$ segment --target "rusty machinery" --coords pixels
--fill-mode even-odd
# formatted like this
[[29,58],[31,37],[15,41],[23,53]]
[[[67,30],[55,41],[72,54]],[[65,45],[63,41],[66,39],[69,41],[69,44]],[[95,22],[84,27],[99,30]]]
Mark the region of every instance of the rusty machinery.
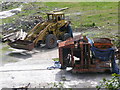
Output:
[[8,37],[8,35],[3,37],[2,40],[2,42],[8,41],[8,45],[14,48],[20,49],[31,50],[35,47],[38,46],[42,45],[40,44],[45,44],[47,48],[53,48],[57,46],[57,40],[65,40],[70,37],[74,37],[72,35],[72,29],[69,24],[70,24],[70,21],[67,21],[65,18],[65,14],[63,12],[59,12],[67,9],[69,8],[65,7],[67,8],[62,8],[59,10],[55,10],[45,14],[47,14],[47,20],[37,24],[33,29],[28,32],[26,36],[25,35],[23,39],[23,35],[22,33],[21,38],[15,38],[14,40],[10,40],[9,37],[13,36],[10,34]]
[[[114,49],[110,49],[110,54],[109,51],[106,49],[112,48],[112,44],[110,39],[106,38],[97,38],[93,39],[94,43],[93,44],[88,41],[91,39],[87,38],[86,37],[86,36],[79,35],[77,36],[69,39],[60,43],[59,44],[59,58],[61,65],[61,69],[66,69],[68,67],[72,67],[72,71],[75,72],[99,72],[112,71],[113,65],[114,56],[113,52],[114,54]],[[98,50],[93,51],[95,50],[94,49],[94,48],[99,50],[102,50],[98,52],[101,52],[99,53],[94,52],[96,51]],[[102,60],[100,56],[101,55],[95,55],[98,54],[106,54],[102,56]],[[91,47],[95,47],[93,48]]]

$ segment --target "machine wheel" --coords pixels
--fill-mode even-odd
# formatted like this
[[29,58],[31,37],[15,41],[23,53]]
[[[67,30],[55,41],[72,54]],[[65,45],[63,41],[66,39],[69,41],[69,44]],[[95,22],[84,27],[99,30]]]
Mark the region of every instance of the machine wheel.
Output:
[[65,33],[63,37],[63,41],[64,41],[71,37],[70,34],[66,33]]
[[36,46],[36,47],[40,47],[42,42],[43,41],[38,41],[37,45]]
[[46,44],[46,48],[50,48],[49,49],[53,48],[57,46],[57,41],[56,37],[52,34],[48,34],[50,35],[47,35],[45,43]]

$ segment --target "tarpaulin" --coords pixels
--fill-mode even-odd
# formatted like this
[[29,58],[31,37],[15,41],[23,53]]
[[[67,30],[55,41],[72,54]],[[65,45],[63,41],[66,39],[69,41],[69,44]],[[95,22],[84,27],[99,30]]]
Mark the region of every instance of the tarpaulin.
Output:
[[116,59],[114,53],[115,55],[115,51],[114,48],[109,48],[105,50],[97,49],[99,48],[94,47],[92,40],[88,38],[89,43],[91,43],[91,49],[93,57],[97,58],[102,61],[105,61],[112,60],[112,73],[120,74],[120,71],[118,66],[115,61]]

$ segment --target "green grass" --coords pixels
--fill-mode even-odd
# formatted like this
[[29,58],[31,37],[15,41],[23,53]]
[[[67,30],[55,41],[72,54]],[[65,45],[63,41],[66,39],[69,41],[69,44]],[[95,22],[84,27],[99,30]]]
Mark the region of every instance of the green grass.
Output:
[[[82,32],[84,36],[85,35],[89,35],[91,37],[89,38],[102,37],[114,38],[115,40],[113,43],[118,47],[120,47],[119,41],[117,40],[120,40],[120,37],[115,35],[116,34],[118,33],[118,2],[37,2],[21,3],[17,2],[19,3],[13,3],[15,4],[10,6],[4,10],[9,10],[15,8],[22,4],[23,6],[21,13],[18,13],[18,14],[1,20],[0,18],[0,24],[9,23],[16,23],[16,20],[20,19],[18,18],[29,17],[35,15],[39,15],[43,17],[44,19],[46,18],[46,14],[45,13],[55,9],[56,8],[61,8],[68,7],[70,8],[64,11],[67,17],[71,20],[72,24],[71,23],[73,30],[77,29],[76,31],[78,32]],[[0,51],[4,53],[10,50],[8,46],[1,48]],[[101,29],[96,28],[96,30],[94,30],[94,26],[95,24],[95,27],[99,27]],[[54,61],[57,61],[58,59],[59,58],[55,58]],[[88,28],[93,28],[93,29],[92,31]],[[40,11],[40,13],[36,13],[39,11]],[[75,14],[77,13],[82,13],[80,14]],[[82,29],[84,30],[80,31]],[[94,25],[92,24],[94,23]],[[19,30],[19,27],[18,28]]]
[[[105,24],[109,21],[112,21],[117,22],[118,16],[117,18],[118,3],[116,2],[73,2],[75,3],[67,2],[45,2],[43,3],[39,2],[35,2],[33,3],[23,4],[23,6],[22,13],[20,13],[11,17],[7,18],[8,19],[3,19],[3,23],[9,23],[13,21],[13,18],[18,18],[24,16],[30,16],[36,13],[37,14],[36,12],[39,11],[47,12],[55,9],[56,8],[60,8],[69,7],[69,9],[64,12],[67,13],[71,20],[73,24],[73,28],[78,27],[80,27],[81,23],[84,25],[84,24],[88,24],[89,27],[89,24],[94,23],[95,23],[99,26],[101,26]],[[72,13],[78,13],[76,12],[81,12],[82,14],[80,15],[76,15]],[[45,14],[41,13],[39,14],[45,18]],[[115,19],[117,20],[114,20]]]
[[[118,21],[118,3],[116,2],[77,2],[73,3],[57,2],[46,2],[45,5],[51,8],[56,8],[54,7],[58,8],[69,7],[68,11],[67,9],[66,12],[67,14],[70,18],[73,24],[73,26],[72,24],[73,28],[79,28],[81,25],[82,24],[87,27],[88,25],[88,27],[91,26],[92,23],[94,23],[98,26],[102,26],[107,24],[108,23],[117,23]],[[81,12],[82,14],[80,15],[76,15],[72,13],[78,13],[76,12]],[[114,29],[117,26],[113,26]]]
[[51,60],[55,61],[59,61],[59,58],[54,58]]
[[5,53],[9,51],[13,51],[12,50],[8,48],[11,48],[7,45],[5,44],[7,43],[0,43],[0,44],[2,47],[0,49],[1,55],[0,53],[0,58],[2,58]]
[[5,44],[7,43],[0,43],[0,45],[4,46],[2,48],[1,50],[0,48],[0,52],[3,52],[10,51],[12,50],[8,48],[11,48],[7,45]]
[[13,8],[18,8],[18,6],[19,6],[23,3],[21,2],[13,2],[9,3],[9,1],[5,7],[4,8],[4,3],[1,8],[3,11],[8,10],[15,9]]
[[[93,22],[96,27],[100,27],[102,29],[97,31],[96,36],[111,36],[112,34],[116,34],[118,29],[118,2],[31,2],[29,3],[20,3],[23,5],[22,12],[17,14],[17,15],[12,16],[2,20],[3,23],[12,23],[10,22],[17,23],[14,21],[18,19],[19,18],[27,16],[25,17],[27,17],[35,15],[39,15],[43,17],[44,19],[46,18],[46,14],[45,13],[55,9],[56,8],[60,8],[69,7],[69,9],[65,10],[65,13],[67,17],[68,15],[72,23],[72,27],[74,31],[77,28],[86,29],[85,33],[91,34],[91,32],[89,32],[89,28],[92,27],[93,27]],[[39,11],[41,11],[40,13],[36,13]],[[74,13],[82,13],[80,14],[76,14]],[[111,33],[105,33],[108,32],[111,31]],[[12,7],[11,5],[10,9]],[[17,2],[16,4],[18,4]],[[102,32],[99,32],[100,31]]]

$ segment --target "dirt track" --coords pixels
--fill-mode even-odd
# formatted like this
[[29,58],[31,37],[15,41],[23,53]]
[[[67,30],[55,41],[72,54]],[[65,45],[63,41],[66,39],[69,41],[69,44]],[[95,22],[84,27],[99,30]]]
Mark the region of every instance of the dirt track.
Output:
[[[0,76],[3,78],[0,78],[0,82],[1,82],[0,86],[1,88],[4,87],[4,88],[7,87],[7,88],[11,87],[23,87],[29,84],[30,82],[30,86],[28,86],[32,88],[37,87],[37,88],[44,87],[56,87],[53,83],[55,82],[59,87],[62,86],[62,87],[71,88],[77,88],[75,87],[84,88],[82,87],[86,88],[95,87],[103,77],[109,78],[112,76],[109,74],[99,74],[95,73],[89,74],[75,74],[71,73],[69,70],[64,70],[64,71],[59,69],[47,70],[47,67],[53,66],[54,65],[54,61],[53,63],[52,58],[58,58],[58,48],[50,49],[40,48],[38,48],[34,50],[29,52],[17,50],[18,51],[13,51],[9,53],[8,52],[8,56],[10,56],[15,58],[18,60],[17,62],[5,64],[5,65],[0,67]],[[59,82],[64,83],[63,85],[59,84]]]

